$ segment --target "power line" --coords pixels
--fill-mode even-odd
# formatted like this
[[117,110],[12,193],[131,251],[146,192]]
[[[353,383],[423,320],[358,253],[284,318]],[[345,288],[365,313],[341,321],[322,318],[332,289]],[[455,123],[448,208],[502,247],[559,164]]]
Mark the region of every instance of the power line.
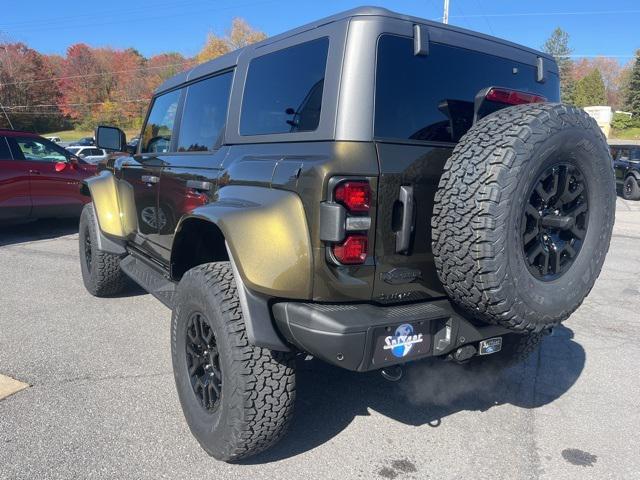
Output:
[[610,10],[608,11],[588,11],[566,12],[538,12],[516,13],[477,14],[465,15],[453,15],[449,18],[467,18],[490,17],[508,17],[531,16],[550,16],[557,15],[561,16],[582,15],[597,15],[630,14],[639,14],[640,10]]
[[155,66],[147,66],[134,69],[121,70],[117,71],[111,71],[88,74],[75,75],[60,77],[55,77],[47,79],[43,79],[27,81],[23,81],[11,82],[0,84],[0,87],[22,84],[29,84],[64,80],[76,78],[84,78],[89,77],[104,76],[122,73],[128,73],[138,71],[144,71],[148,70],[169,68],[189,64],[193,64],[192,60],[173,64]]

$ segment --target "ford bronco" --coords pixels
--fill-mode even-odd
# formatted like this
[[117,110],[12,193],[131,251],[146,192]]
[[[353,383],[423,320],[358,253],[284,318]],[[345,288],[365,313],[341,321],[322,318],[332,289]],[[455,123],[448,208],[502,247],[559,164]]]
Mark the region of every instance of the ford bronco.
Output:
[[[433,356],[461,363],[489,358],[505,366],[521,360],[538,345],[545,332],[569,317],[589,293],[603,265],[614,223],[615,187],[611,156],[597,124],[581,110],[560,104],[558,67],[549,55],[489,36],[368,6],[339,14],[265,40],[197,66],[166,81],[155,92],[135,151],[110,160],[99,174],[85,181],[81,191],[92,198],[81,216],[79,253],[84,284],[94,296],[109,296],[124,290],[130,277],[172,309],[171,348],[177,392],[189,427],[206,452],[219,459],[231,462],[263,451],[281,438],[291,417],[295,394],[296,356],[309,355],[354,372],[380,369],[387,378],[398,379],[403,363]],[[126,152],[125,134],[115,127],[99,126],[96,131],[97,147]]]

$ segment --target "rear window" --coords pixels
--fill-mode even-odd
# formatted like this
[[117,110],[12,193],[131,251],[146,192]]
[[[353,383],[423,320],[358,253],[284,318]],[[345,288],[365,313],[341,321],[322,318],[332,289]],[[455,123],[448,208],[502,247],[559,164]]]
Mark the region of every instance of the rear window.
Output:
[[240,126],[240,135],[257,135],[312,131],[317,129],[320,118],[323,89],[329,42],[326,37],[281,50],[253,59],[250,63],[243,97]]
[[558,101],[559,90],[557,77],[549,75],[545,83],[536,82],[536,67],[507,59],[465,49],[431,42],[428,56],[414,56],[413,39],[392,35],[384,35],[379,38],[376,80],[375,111],[375,137],[383,138],[421,141],[456,142],[472,126],[475,96],[481,89],[492,86],[504,87],[540,94],[552,101]]

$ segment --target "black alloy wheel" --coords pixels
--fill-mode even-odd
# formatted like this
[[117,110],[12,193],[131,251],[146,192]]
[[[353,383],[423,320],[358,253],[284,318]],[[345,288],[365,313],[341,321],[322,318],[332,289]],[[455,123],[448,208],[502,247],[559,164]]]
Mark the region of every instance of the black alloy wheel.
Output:
[[542,281],[550,281],[558,279],[570,269],[580,252],[587,231],[589,216],[588,194],[586,179],[578,167],[573,164],[559,162],[545,170],[534,183],[531,189],[522,219],[522,244],[525,263],[533,276]]
[[202,407],[209,412],[213,412],[219,407],[222,389],[222,376],[217,345],[213,331],[205,316],[200,313],[193,313],[190,318],[187,326],[186,355],[188,372],[192,388]]

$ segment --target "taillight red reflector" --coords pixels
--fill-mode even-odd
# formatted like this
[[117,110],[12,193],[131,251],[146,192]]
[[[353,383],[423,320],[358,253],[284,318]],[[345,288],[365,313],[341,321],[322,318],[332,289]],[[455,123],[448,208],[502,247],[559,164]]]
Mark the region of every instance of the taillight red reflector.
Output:
[[363,235],[352,235],[347,237],[345,241],[341,244],[335,245],[333,247],[333,254],[340,263],[345,264],[361,264],[365,262],[367,255],[367,237]]
[[368,182],[352,181],[346,181],[337,186],[334,192],[334,197],[336,201],[343,204],[349,211],[361,213],[368,212],[370,207],[370,200],[371,194]]
[[486,94],[486,99],[492,101],[511,105],[515,105],[546,102],[548,100],[544,97],[539,95],[513,90],[493,88]]

